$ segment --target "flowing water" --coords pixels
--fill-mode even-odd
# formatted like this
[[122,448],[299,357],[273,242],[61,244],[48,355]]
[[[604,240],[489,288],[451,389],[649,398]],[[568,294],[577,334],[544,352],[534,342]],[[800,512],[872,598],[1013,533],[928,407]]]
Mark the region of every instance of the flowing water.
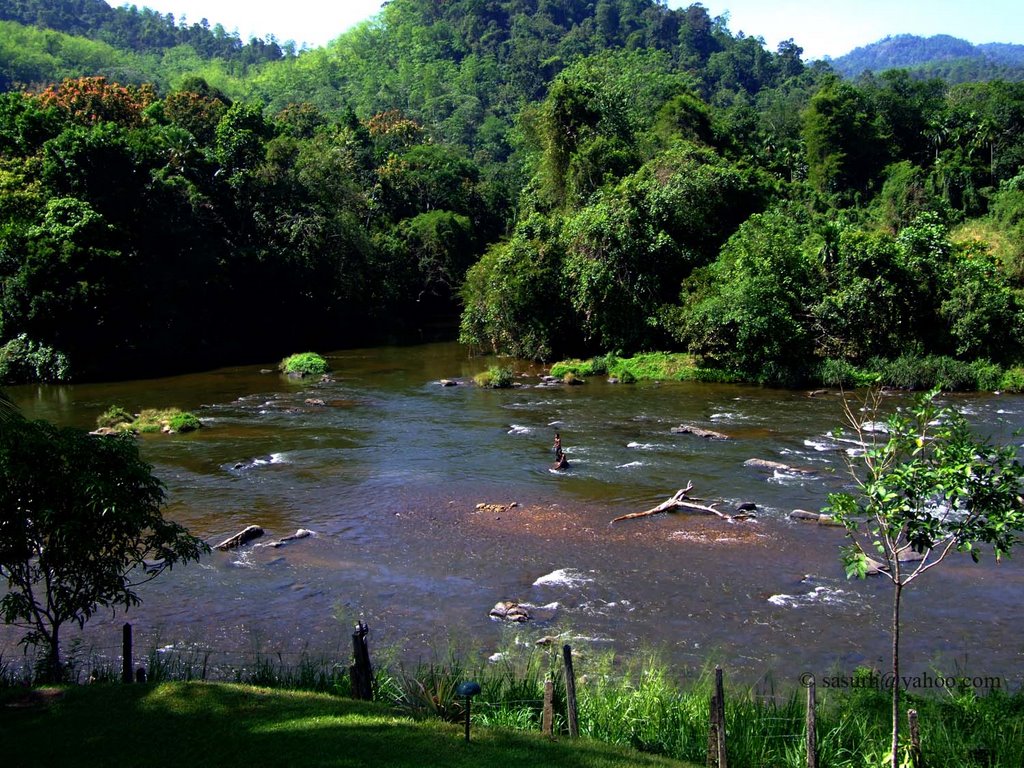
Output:
[[[307,528],[315,535],[277,548],[253,545],[169,572],[142,588],[143,605],[130,613],[139,648],[202,648],[225,658],[251,658],[254,650],[294,661],[301,652],[346,654],[351,622],[362,616],[370,626],[372,647],[413,659],[453,644],[487,654],[549,636],[626,653],[654,649],[681,671],[719,662],[750,680],[766,673],[792,680],[802,672],[848,674],[861,665],[886,668],[890,585],[881,578],[847,582],[839,558],[842,530],[788,520],[793,508],[819,510],[829,492],[844,489],[849,445],[830,436],[843,419],[839,393],[820,395],[741,386],[665,382],[616,385],[595,377],[582,386],[541,386],[538,370],[521,364],[517,389],[487,390],[471,385],[471,377],[496,361],[471,357],[456,343],[343,351],[330,355],[334,381],[294,381],[255,365],[157,380],[15,389],[11,393],[27,416],[91,428],[97,415],[114,403],[130,409],[177,406],[200,414],[205,428],[189,435],[141,435],[141,451],[168,488],[167,514],[213,544],[253,523],[266,529],[265,543]],[[957,556],[913,585],[905,599],[904,663],[912,670],[936,669],[1002,677],[1015,688],[1023,670],[1024,570],[1016,560],[976,564]],[[730,511],[740,501],[757,503],[757,520],[733,524],[710,515],[673,513],[610,523],[618,515],[654,507],[689,482],[695,495]],[[975,396],[956,399],[983,436],[1009,442],[1023,419],[1024,397]],[[116,660],[123,617],[100,614],[86,626],[85,644]],[[512,627],[488,617],[491,607],[505,599],[533,606],[534,621]],[[683,422],[726,433],[732,439],[716,441],[670,431]],[[564,473],[550,470],[554,432],[560,432],[571,466]],[[812,472],[782,472],[744,466],[749,458],[768,459]],[[10,630],[0,635],[3,659],[18,655]],[[459,379],[459,386],[441,387],[441,378]]]

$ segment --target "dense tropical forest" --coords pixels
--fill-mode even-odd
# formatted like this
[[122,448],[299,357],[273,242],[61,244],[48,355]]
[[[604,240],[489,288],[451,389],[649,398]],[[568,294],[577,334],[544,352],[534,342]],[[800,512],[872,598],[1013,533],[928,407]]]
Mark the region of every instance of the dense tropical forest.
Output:
[[653,0],[391,0],[378,15],[316,50],[227,36],[221,28],[94,0],[0,1],[0,381],[139,375],[275,357],[285,351],[410,338],[437,328],[479,350],[541,360],[661,350],[689,353],[707,375],[777,384],[852,383],[877,373],[893,384],[1024,388],[1024,152],[1024,84],[1006,78],[958,82],[897,69],[845,79],[826,62],[806,63],[792,39],[770,52],[760,38],[734,34],[699,3],[675,10]]

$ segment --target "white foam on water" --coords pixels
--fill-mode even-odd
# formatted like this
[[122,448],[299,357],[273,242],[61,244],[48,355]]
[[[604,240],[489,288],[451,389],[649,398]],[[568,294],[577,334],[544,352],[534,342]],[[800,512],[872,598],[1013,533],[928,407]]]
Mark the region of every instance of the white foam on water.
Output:
[[532,428],[523,425],[511,424],[507,434],[514,435],[523,435],[530,434],[533,432]]
[[772,476],[767,479],[767,482],[782,485],[787,485],[801,483],[808,479],[808,475],[804,473],[791,473],[778,470],[774,470]]
[[838,605],[853,606],[861,604],[862,600],[859,594],[849,591],[829,586],[821,585],[815,587],[808,593],[796,595],[779,594],[773,595],[767,599],[769,603],[780,607],[793,608],[798,608],[822,604],[827,605]]
[[617,469],[635,468],[644,466],[644,463],[639,461],[634,461],[621,465],[617,465]]
[[656,450],[659,446],[649,443],[641,443],[634,441],[628,443],[626,447],[631,449],[648,450]]
[[538,578],[533,584],[533,586],[552,586],[575,587],[579,586],[583,584],[592,582],[595,580],[584,575],[580,571],[570,568],[562,568],[554,571]]
[[811,448],[816,451],[822,452],[834,450],[837,446],[833,443],[828,443],[818,440],[805,439],[803,443],[805,446]]

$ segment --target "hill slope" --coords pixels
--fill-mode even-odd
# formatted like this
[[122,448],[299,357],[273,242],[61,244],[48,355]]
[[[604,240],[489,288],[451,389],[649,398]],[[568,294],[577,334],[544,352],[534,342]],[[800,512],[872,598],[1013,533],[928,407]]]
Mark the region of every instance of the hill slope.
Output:
[[907,34],[888,37],[866,46],[860,47],[843,56],[830,61],[834,69],[848,79],[856,77],[867,71],[876,73],[895,68],[909,69],[923,77],[939,77],[954,82],[1000,79],[1018,81],[1024,79],[1024,45],[1004,43],[991,43],[979,45],[948,35],[937,35],[928,38]]

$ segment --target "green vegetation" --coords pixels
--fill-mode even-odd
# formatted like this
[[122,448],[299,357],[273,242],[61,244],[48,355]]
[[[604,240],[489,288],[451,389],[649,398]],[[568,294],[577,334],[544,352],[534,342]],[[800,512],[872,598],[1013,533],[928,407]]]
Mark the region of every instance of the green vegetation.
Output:
[[194,414],[175,407],[162,409],[144,409],[138,415],[133,415],[120,406],[113,405],[97,418],[97,426],[113,429],[121,432],[152,433],[169,430],[175,432],[188,432],[202,428],[201,422]]
[[[348,764],[351,754],[386,765],[456,765],[522,759],[532,765],[679,765],[705,765],[710,673],[682,682],[655,659],[638,657],[626,662],[588,653],[577,662],[580,741],[566,739],[565,692],[558,652],[529,651],[510,655],[497,664],[467,665],[455,657],[392,674],[378,669],[374,704],[350,701],[344,665],[325,662],[322,669],[334,671],[330,695],[281,689],[301,681],[323,692],[322,679],[308,667],[290,673],[266,659],[247,666],[245,679],[260,687],[192,681],[123,686],[103,683],[68,689],[52,704],[11,710],[21,738],[10,740],[8,758],[15,766],[44,763],[88,765],[128,758],[141,737],[158,749],[163,742],[178,744],[176,754],[231,765],[255,765],[271,750],[293,765]],[[918,709],[926,763],[941,768],[1008,768],[1020,765],[1024,755],[1021,695],[995,689],[982,696],[960,678],[949,690],[933,695],[906,694],[904,705]],[[730,764],[740,767],[804,768],[805,691],[765,680],[753,687],[727,685],[726,706]],[[820,764],[842,768],[877,768],[888,747],[889,698],[877,672],[861,668],[850,676],[818,679],[818,739]],[[472,704],[472,743],[465,746],[461,725],[463,701],[453,694],[457,685],[472,678],[483,688]],[[544,680],[554,679],[556,741],[539,737]],[[0,702],[25,696],[23,688],[0,689]],[[68,737],[57,740],[34,738],[57,727]]]
[[279,370],[285,373],[301,376],[314,375],[322,375],[330,371],[330,366],[322,356],[313,352],[294,354],[284,359],[279,365]]
[[475,383],[481,387],[500,389],[509,388],[513,386],[514,378],[514,372],[512,368],[503,366],[491,366],[485,371],[478,373],[474,378]]
[[[936,405],[937,390],[919,398],[913,407],[886,417],[884,437],[862,427],[865,422],[879,423],[881,396],[876,390],[862,403],[845,403],[847,424],[866,451],[850,469],[856,492],[829,494],[829,507],[823,510],[845,526],[849,544],[842,554],[848,576],[865,578],[872,565],[892,584],[893,605],[890,629],[892,640],[892,680],[900,680],[901,601],[904,589],[955,551],[969,552],[976,563],[982,549],[990,549],[997,559],[1007,555],[1020,540],[1019,532],[1024,528],[1024,467],[1019,462],[1017,445],[998,447],[976,440],[965,417],[954,408]],[[900,767],[900,685],[892,686],[890,766]]]
[[[181,526],[162,518],[163,486],[141,459],[136,442],[127,435],[97,437],[73,428],[58,428],[44,422],[9,418],[0,430],[0,571],[7,584],[0,602],[4,622],[24,631],[20,643],[42,649],[40,678],[53,683],[65,679],[60,640],[62,629],[71,623],[81,627],[100,608],[115,610],[140,604],[137,587],[177,564],[196,560],[209,548]],[[146,559],[161,560],[161,565],[152,571],[141,567]]]
[[[192,682],[126,686],[100,685],[38,692],[38,699],[49,703],[8,712],[0,729],[15,728],[24,738],[5,738],[5,764],[17,768],[40,764],[90,766],[137,763],[141,743],[148,754],[173,754],[180,763],[245,768],[256,765],[337,766],[372,764],[396,767],[505,765],[513,762],[531,766],[570,765],[593,768],[688,765],[585,739],[578,742],[546,740],[538,733],[528,734],[475,726],[467,745],[461,726],[437,721],[417,721],[398,715],[386,706],[309,693],[279,691],[235,685]],[[51,738],[55,728],[63,735],[60,739]]]
[[24,333],[19,335],[0,346],[0,384],[15,384],[29,382],[57,382],[67,380],[70,376],[69,365],[65,356],[49,347],[32,341]]
[[97,418],[96,422],[98,427],[103,428],[116,428],[125,425],[130,429],[132,424],[135,420],[135,416],[119,405],[112,405]]
[[[899,387],[992,388],[1004,371],[1024,364],[1024,83],[1008,79],[950,83],[897,70],[844,81],[824,62],[806,65],[792,40],[767,51],[759,37],[734,34],[700,4],[675,9],[654,1],[391,0],[372,23],[357,25],[321,49],[298,52],[273,40],[244,43],[219,28],[90,0],[27,1],[5,11],[0,60],[0,292],[0,374],[10,381],[170,371],[251,359],[296,343],[317,349],[406,338],[415,329],[459,321],[459,338],[477,351],[545,361],[592,357],[612,349],[625,360],[652,350],[691,355],[690,378],[799,386],[822,379],[859,383],[875,378]],[[292,324],[266,323],[265,317],[302,317],[299,340]]]

